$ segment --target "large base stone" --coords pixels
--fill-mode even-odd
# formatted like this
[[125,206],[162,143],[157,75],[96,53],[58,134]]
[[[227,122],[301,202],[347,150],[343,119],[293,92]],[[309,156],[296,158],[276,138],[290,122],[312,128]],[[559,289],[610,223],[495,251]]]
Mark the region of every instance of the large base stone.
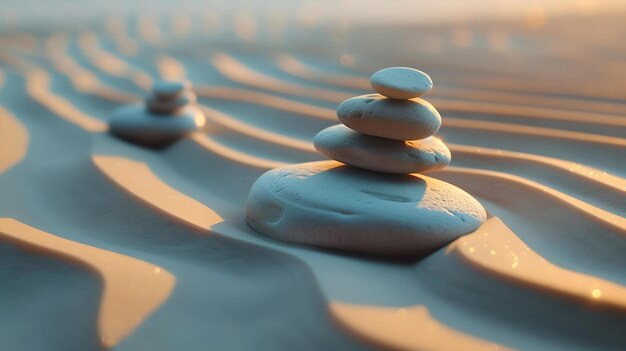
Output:
[[442,247],[462,235],[476,230],[486,219],[485,211],[478,201],[462,190],[450,184],[422,175],[394,175],[368,171],[345,165],[335,161],[321,161],[282,167],[267,172],[258,179],[250,191],[246,206],[246,218],[249,225],[258,232],[281,241],[374,255],[400,257],[412,256],[419,257]]

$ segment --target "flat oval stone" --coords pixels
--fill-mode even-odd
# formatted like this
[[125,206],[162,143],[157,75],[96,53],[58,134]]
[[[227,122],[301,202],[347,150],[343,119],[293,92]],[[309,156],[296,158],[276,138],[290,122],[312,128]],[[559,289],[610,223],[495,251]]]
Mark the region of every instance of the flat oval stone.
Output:
[[144,104],[137,104],[122,107],[113,112],[109,121],[109,131],[113,134],[125,140],[145,146],[155,147],[164,146],[194,131],[198,130],[204,126],[206,122],[205,117],[197,108],[190,106],[186,107],[178,113],[174,115],[155,115],[151,113]]
[[364,134],[399,140],[411,140],[422,139],[435,134],[441,126],[441,118],[437,110],[427,101],[417,98],[406,100],[398,100],[390,99],[378,94],[369,94],[348,99],[341,103],[337,109],[337,115],[340,121],[350,128]]
[[458,237],[476,230],[486,219],[485,210],[478,201],[464,191],[448,183],[419,174],[401,175],[384,174],[347,166],[335,161],[320,161],[277,168],[260,176],[251,189],[246,204],[246,219],[248,224],[259,233],[282,241],[356,253],[393,257],[420,257],[443,247]]
[[153,84],[152,92],[153,96],[160,98],[171,98],[175,97],[184,92],[191,89],[191,82],[184,80],[158,80]]
[[430,171],[440,169],[450,164],[451,155],[449,150],[441,140],[435,137],[429,137],[421,140],[407,141],[395,140],[361,134],[343,125],[335,125],[321,131],[314,137],[314,145],[318,151],[332,159],[353,166],[379,172],[404,174]]
[[429,92],[433,88],[433,83],[430,77],[425,73],[416,69],[405,67],[390,67],[375,72],[370,78],[371,87],[377,92],[389,98],[396,99],[409,99],[421,96]]
[[191,92],[188,92],[172,98],[158,98],[154,96],[146,100],[146,104],[149,110],[154,113],[159,114],[167,114],[176,113],[188,105],[196,102],[196,95]]

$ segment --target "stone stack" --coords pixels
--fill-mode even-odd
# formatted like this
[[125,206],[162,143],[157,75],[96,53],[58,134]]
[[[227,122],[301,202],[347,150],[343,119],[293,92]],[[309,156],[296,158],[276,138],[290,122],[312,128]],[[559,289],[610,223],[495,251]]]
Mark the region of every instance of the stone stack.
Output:
[[389,68],[375,73],[371,79],[372,87],[381,94],[364,95],[346,100],[336,110],[342,124],[326,128],[316,135],[314,143],[317,150],[333,159],[286,166],[271,170],[259,177],[249,192],[246,207],[246,222],[258,232],[282,241],[362,254],[390,257],[421,257],[443,247],[458,237],[476,230],[486,219],[486,212],[479,202],[466,192],[451,184],[419,174],[444,167],[450,163],[450,150],[434,135],[441,126],[441,117],[432,105],[418,97],[431,90],[432,82],[426,74],[410,68]]
[[153,87],[151,95],[146,100],[146,105],[149,111],[155,114],[162,115],[170,115],[179,113],[186,107],[196,102],[196,96],[192,89],[190,81],[165,81],[161,80],[156,82]]
[[130,142],[151,147],[163,147],[204,126],[206,122],[205,117],[199,109],[195,106],[196,96],[192,91],[190,81],[159,81],[154,84],[151,94],[146,99],[144,103],[130,105],[122,107],[114,111],[109,121],[109,131],[114,135]]
[[441,117],[435,108],[425,100],[418,98],[432,89],[432,81],[425,73],[411,68],[395,67],[381,70],[371,76],[371,85],[380,94],[372,94],[355,97],[347,100],[340,104],[336,113],[343,125],[336,125],[325,129],[316,135],[314,143],[317,150],[330,158],[349,165],[378,172],[399,174],[421,173],[443,168],[449,164],[451,156],[450,151],[441,140],[433,136],[441,127]]

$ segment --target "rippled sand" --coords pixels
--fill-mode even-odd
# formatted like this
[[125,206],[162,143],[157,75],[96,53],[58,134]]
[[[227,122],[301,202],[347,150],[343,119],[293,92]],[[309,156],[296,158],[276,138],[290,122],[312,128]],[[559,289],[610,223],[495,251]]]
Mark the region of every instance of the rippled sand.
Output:
[[[85,27],[75,25],[4,31],[0,36],[0,218],[0,339],[6,349],[87,350],[105,346],[121,350],[290,349],[365,349],[378,347],[414,350],[558,350],[619,349],[626,345],[626,254],[626,48],[618,43],[626,26],[621,15],[510,22],[416,26],[354,26],[246,15],[225,18],[175,15],[157,17],[106,17]],[[455,184],[478,198],[491,215],[485,226],[421,261],[384,261],[280,243],[254,233],[244,222],[243,204],[252,183],[266,170],[282,165],[324,159],[313,149],[312,138],[319,130],[336,123],[335,106],[346,98],[369,92],[367,77],[380,67],[407,65],[429,72],[436,86],[427,98],[441,112],[444,124],[439,134],[452,149],[452,166],[429,175]],[[156,77],[191,79],[208,120],[206,129],[161,151],[146,150],[108,136],[106,118],[117,105],[141,100]]]

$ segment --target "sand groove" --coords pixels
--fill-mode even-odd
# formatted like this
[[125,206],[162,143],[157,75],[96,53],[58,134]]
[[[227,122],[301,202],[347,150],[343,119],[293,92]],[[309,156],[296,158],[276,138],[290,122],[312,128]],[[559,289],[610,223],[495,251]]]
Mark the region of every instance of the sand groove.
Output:
[[2,106],[0,106],[0,175],[21,161],[25,157],[28,148],[29,136],[27,129],[20,123],[18,119]]
[[162,268],[137,259],[63,239],[32,227],[10,218],[1,218],[0,223],[0,237],[28,250],[70,261],[89,268],[95,272],[103,281],[104,287],[98,320],[98,327],[102,344],[106,347],[112,347],[126,337],[152,313],[167,300],[176,283],[176,278],[166,270]]
[[94,155],[92,160],[99,170],[115,183],[128,192],[158,210],[183,222],[204,230],[208,230],[214,225],[223,221],[219,215],[209,208],[172,188],[155,176],[148,166],[144,163],[114,156]]

